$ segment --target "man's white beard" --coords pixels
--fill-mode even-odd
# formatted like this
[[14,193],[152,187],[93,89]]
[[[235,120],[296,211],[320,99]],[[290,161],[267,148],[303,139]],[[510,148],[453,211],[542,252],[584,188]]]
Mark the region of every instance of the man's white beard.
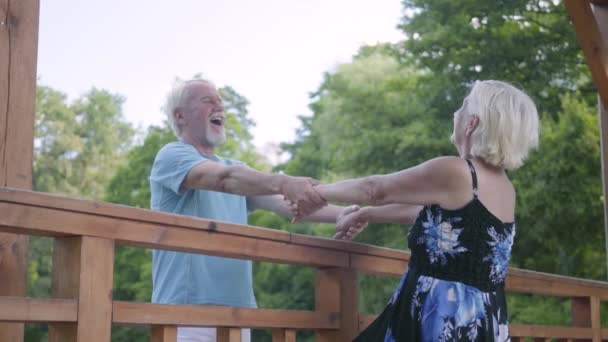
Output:
[[224,143],[226,139],[226,135],[224,130],[221,135],[218,134],[214,132],[208,132],[207,137],[208,142],[213,146],[215,147],[220,145]]

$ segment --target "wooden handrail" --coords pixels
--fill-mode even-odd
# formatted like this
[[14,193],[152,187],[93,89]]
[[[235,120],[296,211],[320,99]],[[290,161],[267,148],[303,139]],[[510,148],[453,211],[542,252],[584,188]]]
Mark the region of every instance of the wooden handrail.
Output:
[[[55,299],[0,297],[0,322],[49,322],[53,325],[51,340],[95,339],[106,342],[110,324],[141,324],[153,326],[154,341],[173,341],[176,325],[226,327],[220,332],[228,340],[238,334],[237,326],[272,328],[276,341],[292,340],[297,329],[311,329],[317,331],[317,341],[348,340],[369,323],[373,316],[357,314],[356,274],[377,274],[394,277],[401,276],[411,256],[408,252],[267,229],[169,214],[117,205],[0,187],[0,232],[57,237],[55,261],[58,268],[53,270]],[[111,284],[113,268],[112,257],[115,243],[125,245],[302,265],[318,268],[316,291],[317,302],[315,311],[272,310],[190,305],[168,305],[112,301],[109,296],[95,292],[100,283]],[[599,325],[599,302],[608,299],[608,283],[510,268],[507,278],[507,290],[512,291],[573,298],[573,325],[562,327],[513,324],[511,336],[599,339],[606,335]]]

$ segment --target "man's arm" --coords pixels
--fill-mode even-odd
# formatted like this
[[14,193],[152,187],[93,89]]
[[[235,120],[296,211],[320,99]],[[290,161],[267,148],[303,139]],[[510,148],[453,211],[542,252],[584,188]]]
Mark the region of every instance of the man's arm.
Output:
[[297,204],[300,211],[306,216],[327,204],[312,187],[317,183],[313,179],[261,172],[242,165],[226,165],[212,161],[204,161],[192,167],[182,183],[181,189],[203,189],[238,194],[247,196],[281,194],[290,201]]
[[[286,201],[279,195],[269,195],[265,196],[248,196],[249,208],[253,210],[260,209],[271,211],[283,217],[290,219],[294,218],[292,210]],[[328,205],[311,214],[297,219],[300,221],[330,223],[335,223],[338,217],[344,208],[344,207],[333,205]]]

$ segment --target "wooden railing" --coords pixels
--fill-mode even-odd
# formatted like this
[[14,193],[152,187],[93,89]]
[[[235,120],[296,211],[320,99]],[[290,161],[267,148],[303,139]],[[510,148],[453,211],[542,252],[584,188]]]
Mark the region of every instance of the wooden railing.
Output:
[[[400,277],[409,261],[409,253],[384,248],[308,236],[267,229],[192,218],[109,204],[0,187],[0,231],[55,237],[51,298],[0,297],[0,322],[45,322],[49,324],[49,342],[87,341],[110,341],[111,324],[151,326],[152,341],[176,341],[177,326],[218,326],[219,341],[240,341],[240,327],[273,329],[273,341],[295,341],[296,330],[315,330],[316,341],[348,341],[370,322],[374,317],[358,314],[357,274],[370,274]],[[302,265],[316,268],[315,311],[254,309],[197,305],[168,305],[112,301],[114,250],[116,244]],[[600,329],[600,301],[608,301],[608,283],[571,278],[510,268],[506,286],[510,291],[572,298],[572,326],[511,325],[511,334],[517,342],[526,337],[547,341],[551,339],[600,341],[608,338],[608,329]]]

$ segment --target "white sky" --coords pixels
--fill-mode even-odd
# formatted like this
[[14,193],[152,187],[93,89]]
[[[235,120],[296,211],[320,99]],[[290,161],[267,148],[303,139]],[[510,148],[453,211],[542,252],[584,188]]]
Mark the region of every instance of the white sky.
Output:
[[310,115],[308,94],[317,89],[322,79],[323,72],[331,70],[339,63],[348,62],[362,44],[400,41],[404,37],[396,28],[402,11],[401,0],[171,0],[42,0],[41,4],[38,67],[39,83],[67,93],[71,100],[95,86],[122,95],[127,99],[123,108],[126,119],[140,127],[161,123],[163,119],[160,109],[164,98],[175,77],[188,78],[199,72],[220,86],[229,85],[250,101],[249,116],[258,124],[253,133],[255,146],[262,147],[270,143],[293,141],[299,122],[296,115]]

